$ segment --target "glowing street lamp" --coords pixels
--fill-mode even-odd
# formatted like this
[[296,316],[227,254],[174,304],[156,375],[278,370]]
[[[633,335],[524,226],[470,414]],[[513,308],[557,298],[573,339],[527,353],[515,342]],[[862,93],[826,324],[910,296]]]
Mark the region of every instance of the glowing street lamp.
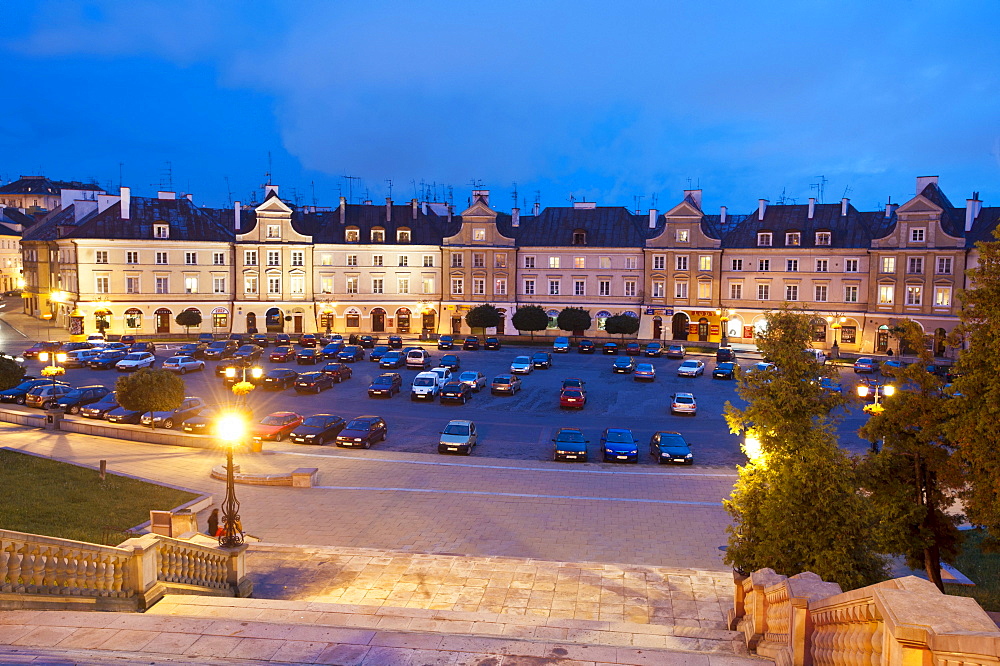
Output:
[[233,449],[242,443],[246,434],[246,422],[239,414],[224,414],[218,419],[215,429],[216,435],[221,439],[226,450],[227,460],[226,464],[227,468],[226,492],[222,507],[223,532],[218,536],[220,547],[232,548],[241,545],[244,541],[244,535],[240,521],[239,510],[240,504],[236,497],[234,476],[233,455]]
[[866,398],[871,394],[874,399],[874,403],[863,408],[865,412],[872,414],[878,414],[884,411],[884,405],[880,404],[880,398],[893,396],[895,392],[895,386],[887,384],[880,387],[876,384],[875,386],[870,386],[866,384],[862,384],[857,387],[857,392],[859,397]]
[[839,359],[839,352],[838,331],[847,320],[847,316],[834,315],[836,316],[826,316],[825,319],[833,330],[833,343],[831,349],[831,358],[835,359]]
[[716,309],[716,315],[720,317],[721,329],[721,339],[720,346],[727,347],[729,343],[728,336],[728,321],[736,312],[735,310],[730,308],[721,307]]
[[55,378],[64,374],[66,369],[58,364],[64,364],[69,356],[64,352],[43,352],[38,353],[38,358],[42,363],[51,362],[48,366],[42,368],[41,374],[52,378],[52,385],[55,386],[57,382]]

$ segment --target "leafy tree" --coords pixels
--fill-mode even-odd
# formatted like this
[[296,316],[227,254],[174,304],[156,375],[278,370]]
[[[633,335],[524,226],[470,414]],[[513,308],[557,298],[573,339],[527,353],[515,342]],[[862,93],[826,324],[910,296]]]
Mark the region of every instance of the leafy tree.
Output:
[[605,331],[610,334],[620,334],[623,340],[625,335],[630,335],[636,333],[639,329],[639,319],[630,315],[626,315],[622,314],[613,316],[606,319],[605,324]]
[[14,387],[20,383],[25,373],[24,368],[13,359],[5,356],[0,356],[0,390],[4,390]]
[[534,332],[547,329],[549,321],[548,315],[542,307],[535,305],[518,307],[514,313],[511,320],[513,326],[519,331],[530,331],[532,340]]
[[730,527],[726,562],[746,572],[768,566],[787,576],[809,570],[850,590],[885,578],[885,559],[878,554],[872,514],[863,495],[857,490],[858,474],[853,460],[837,445],[834,410],[847,402],[841,394],[825,390],[818,380],[838,374],[835,367],[818,364],[802,351],[810,346],[813,315],[785,308],[768,314],[768,327],[757,335],[756,343],[764,355],[776,364],[775,369],[740,376],[736,392],[748,404],[741,410],[727,401],[724,414],[732,432],[752,435],[744,446],[750,462],[738,468],[738,479],[732,494],[723,504],[734,520]]
[[960,324],[956,331],[966,347],[959,356],[956,369],[959,375],[953,386],[955,398],[951,405],[953,417],[947,426],[948,433],[958,448],[957,452],[965,477],[966,485],[960,495],[969,523],[986,528],[987,537],[982,544],[993,549],[1000,548],[1000,430],[995,426],[1000,420],[1000,273],[1000,232],[994,232],[998,240],[975,243],[979,253],[979,264],[967,272],[973,288],[958,294],[961,305],[959,312]]
[[118,402],[125,409],[144,412],[153,411],[169,411],[179,407],[185,396],[185,382],[172,372],[144,367],[133,374],[121,376],[117,380],[115,389]]
[[180,312],[175,318],[176,323],[186,329],[186,331],[190,336],[190,328],[200,326],[203,320],[202,315],[196,310],[189,309]]
[[590,329],[592,325],[592,319],[590,314],[585,309],[570,307],[565,307],[559,314],[557,318],[557,325],[561,330],[573,333],[582,332]]
[[474,307],[467,313],[465,318],[467,323],[471,329],[482,329],[485,335],[485,329],[499,326],[502,316],[499,310],[494,306],[490,304],[484,304]]
[[942,560],[953,563],[958,554],[961,535],[957,528],[959,517],[948,513],[964,483],[951,443],[945,432],[951,398],[942,392],[943,381],[927,369],[934,361],[932,354],[923,344],[923,329],[912,320],[903,319],[895,327],[901,349],[920,350],[917,363],[895,370],[894,395],[883,398],[877,409],[869,409],[872,416],[860,430],[861,436],[874,442],[883,442],[880,450],[875,446],[862,465],[864,488],[871,493],[874,508],[879,514],[880,535],[884,552],[904,555],[910,568],[925,568],[929,578],[943,592],[940,568]]

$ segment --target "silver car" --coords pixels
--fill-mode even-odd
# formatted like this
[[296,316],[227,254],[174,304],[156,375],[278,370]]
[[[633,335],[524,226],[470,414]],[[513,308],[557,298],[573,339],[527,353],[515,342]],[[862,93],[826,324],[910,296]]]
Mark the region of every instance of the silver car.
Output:
[[457,379],[462,382],[468,385],[473,391],[478,392],[486,386],[486,377],[480,371],[464,371],[459,374]]
[[203,361],[197,360],[193,357],[189,356],[174,356],[165,360],[162,364],[162,369],[181,374],[185,374],[189,371],[200,371],[204,370],[205,365]]
[[534,366],[530,357],[528,356],[517,356],[510,365],[510,372],[516,374],[529,374],[533,372]]
[[477,430],[474,422],[467,420],[452,420],[441,432],[438,449],[438,453],[463,453],[468,455],[477,444]]
[[671,414],[685,414],[696,415],[697,409],[696,399],[692,393],[683,392],[677,393],[671,395],[671,406],[670,408]]

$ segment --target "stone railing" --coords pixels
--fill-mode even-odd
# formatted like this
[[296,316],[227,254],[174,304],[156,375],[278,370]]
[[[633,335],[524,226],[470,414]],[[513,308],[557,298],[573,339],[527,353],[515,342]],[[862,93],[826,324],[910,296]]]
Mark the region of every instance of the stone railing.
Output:
[[249,596],[253,586],[245,574],[244,547],[228,549],[150,534],[128,540],[116,547],[106,546],[5,530],[0,530],[0,610],[24,608],[44,608],[115,610],[145,610],[168,592],[180,591],[219,596]]
[[729,616],[731,629],[741,630],[750,649],[775,661],[777,665],[832,666],[874,666],[904,664],[963,666],[1000,666],[1000,630],[972,598],[943,595],[931,582],[912,576],[891,580],[842,593],[838,584],[825,582],[809,571],[789,578],[765,568],[748,576],[735,575],[735,605]]

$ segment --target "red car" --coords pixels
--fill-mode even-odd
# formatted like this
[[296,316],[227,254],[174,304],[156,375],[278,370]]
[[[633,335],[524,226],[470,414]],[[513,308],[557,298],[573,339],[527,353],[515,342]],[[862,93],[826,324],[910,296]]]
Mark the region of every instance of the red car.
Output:
[[39,342],[34,344],[25,350],[21,355],[25,358],[36,358],[40,352],[51,352],[59,350],[61,346],[61,342],[51,341],[46,342]]
[[573,408],[582,409],[586,403],[586,394],[582,389],[568,388],[561,391],[559,400],[561,408]]
[[254,439],[265,440],[281,441],[298,426],[304,422],[304,416],[294,412],[274,412],[265,417],[258,423],[251,426],[251,433]]
[[272,362],[289,362],[294,360],[296,352],[291,346],[279,346],[272,351],[269,355],[269,360]]
[[318,346],[318,339],[315,335],[311,334],[305,334],[300,337],[299,341],[299,345],[304,348],[314,348]]

